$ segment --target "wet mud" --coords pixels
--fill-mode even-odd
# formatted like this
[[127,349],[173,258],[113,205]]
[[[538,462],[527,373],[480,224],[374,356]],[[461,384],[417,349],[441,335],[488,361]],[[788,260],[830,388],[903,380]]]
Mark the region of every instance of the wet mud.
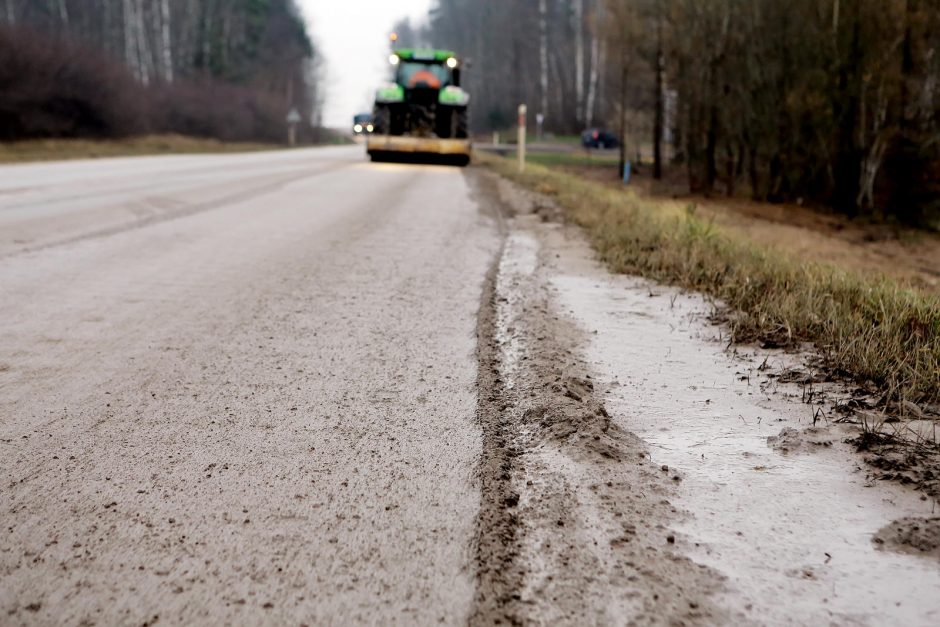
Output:
[[511,447],[503,478],[512,495],[512,576],[504,593],[499,614],[476,613],[514,623],[709,624],[937,624],[940,603],[932,592],[940,585],[940,572],[933,557],[932,501],[927,495],[879,480],[849,443],[862,430],[834,409],[855,396],[798,355],[757,347],[728,347],[725,331],[713,321],[714,305],[699,297],[633,277],[613,277],[600,268],[577,229],[564,225],[551,200],[501,181],[496,186],[500,201],[513,210],[491,305],[497,377],[503,406],[501,440]]
[[518,226],[534,217],[521,214],[500,183],[479,172],[471,174],[478,191],[503,210],[506,239],[500,258],[490,274],[480,313],[479,344],[480,417],[484,435],[484,456],[481,466],[482,502],[478,525],[478,590],[471,624],[663,624],[718,624],[731,617],[711,602],[708,595],[722,586],[722,577],[707,566],[697,564],[674,550],[675,539],[668,526],[678,515],[670,501],[682,477],[651,463],[645,443],[612,420],[595,386],[594,376],[580,354],[585,335],[555,308],[536,242]]

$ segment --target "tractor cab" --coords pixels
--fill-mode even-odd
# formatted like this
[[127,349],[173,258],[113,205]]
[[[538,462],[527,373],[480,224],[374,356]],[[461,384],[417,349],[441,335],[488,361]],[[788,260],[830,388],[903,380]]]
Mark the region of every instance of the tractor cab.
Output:
[[394,82],[406,89],[440,89],[451,86],[460,87],[460,73],[459,62],[455,54],[449,51],[420,50],[412,49],[400,49],[394,51],[390,60],[395,69]]

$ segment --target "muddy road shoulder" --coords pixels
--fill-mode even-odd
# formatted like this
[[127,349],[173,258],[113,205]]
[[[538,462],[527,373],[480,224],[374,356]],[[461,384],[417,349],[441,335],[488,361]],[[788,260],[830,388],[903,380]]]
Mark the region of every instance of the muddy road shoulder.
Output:
[[722,585],[722,575],[673,551],[675,537],[669,528],[684,515],[669,503],[681,476],[653,464],[642,440],[614,424],[594,388],[593,375],[579,351],[584,335],[555,308],[544,274],[543,252],[524,225],[541,220],[538,207],[493,175],[476,170],[467,174],[482,205],[499,214],[505,239],[502,251],[488,275],[478,318],[478,414],[483,430],[483,458],[480,465],[482,496],[477,532],[477,590],[471,624],[528,623],[619,622],[629,618],[647,624],[716,624],[730,618],[709,599]]

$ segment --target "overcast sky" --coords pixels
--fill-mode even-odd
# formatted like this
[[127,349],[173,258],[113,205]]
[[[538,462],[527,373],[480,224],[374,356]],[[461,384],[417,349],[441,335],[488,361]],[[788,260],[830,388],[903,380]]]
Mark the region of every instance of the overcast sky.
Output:
[[378,83],[389,78],[388,52],[390,31],[399,18],[410,15],[414,20],[424,21],[433,0],[298,0],[311,24],[311,31],[322,53],[326,57],[325,72],[326,98],[325,125],[332,127],[344,127],[352,125],[352,116],[357,113],[371,110],[374,93]]

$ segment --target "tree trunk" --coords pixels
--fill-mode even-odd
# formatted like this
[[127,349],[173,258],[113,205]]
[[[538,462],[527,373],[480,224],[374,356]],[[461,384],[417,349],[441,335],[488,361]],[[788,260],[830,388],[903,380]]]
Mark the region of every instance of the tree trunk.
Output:
[[137,47],[138,65],[140,72],[140,80],[145,85],[149,84],[151,78],[152,60],[147,39],[144,18],[144,11],[143,0],[137,0],[135,10],[135,38]]
[[726,195],[729,197],[733,197],[735,193],[736,173],[737,172],[735,156],[733,147],[730,141],[726,143],[725,152]]
[[135,76],[140,79],[139,59],[137,53],[137,43],[135,39],[135,35],[136,31],[135,26],[136,19],[134,14],[135,4],[134,0],[123,0],[123,11],[124,51],[126,63],[131,69]]
[[626,112],[627,90],[627,59],[625,43],[623,43],[624,48],[621,53],[620,101],[619,124],[620,150],[619,148],[619,169],[621,180],[623,179],[625,173],[626,163]]
[[591,44],[591,64],[587,96],[585,106],[584,119],[585,125],[589,127],[593,125],[597,97],[600,68],[600,42],[597,36],[593,34]]
[[848,57],[840,63],[833,110],[837,121],[837,134],[835,161],[833,169],[835,188],[833,192],[833,204],[835,209],[852,218],[858,214],[857,200],[859,196],[861,175],[861,156],[856,139],[860,110],[860,64],[862,55],[860,37],[860,10],[856,1],[854,11]]
[[717,178],[717,159],[716,155],[718,136],[718,109],[717,104],[713,103],[709,110],[709,114],[708,127],[706,139],[706,191],[711,192],[714,188],[715,182]]
[[172,83],[174,79],[173,54],[172,43],[172,25],[169,0],[161,0],[160,9],[161,23],[162,55],[164,71],[164,78],[168,83]]
[[574,0],[575,56],[575,81],[576,103],[576,118],[579,123],[583,123],[587,118],[585,107],[584,88],[585,63],[584,46],[584,0]]
[[63,28],[67,28],[69,23],[69,17],[67,5],[65,0],[56,0],[54,6],[56,14]]
[[540,42],[540,113],[544,116],[548,117],[548,100],[549,78],[548,49],[547,18],[547,0],[539,0],[539,20]]
[[662,178],[662,145],[664,118],[663,83],[664,63],[663,40],[663,29],[661,9],[657,9],[657,45],[655,55],[655,79],[653,139],[654,161],[653,173],[654,179],[658,180]]
[[758,162],[758,153],[757,148],[752,142],[748,149],[749,174],[751,189],[751,195],[753,200],[765,200],[760,190],[760,186]]

